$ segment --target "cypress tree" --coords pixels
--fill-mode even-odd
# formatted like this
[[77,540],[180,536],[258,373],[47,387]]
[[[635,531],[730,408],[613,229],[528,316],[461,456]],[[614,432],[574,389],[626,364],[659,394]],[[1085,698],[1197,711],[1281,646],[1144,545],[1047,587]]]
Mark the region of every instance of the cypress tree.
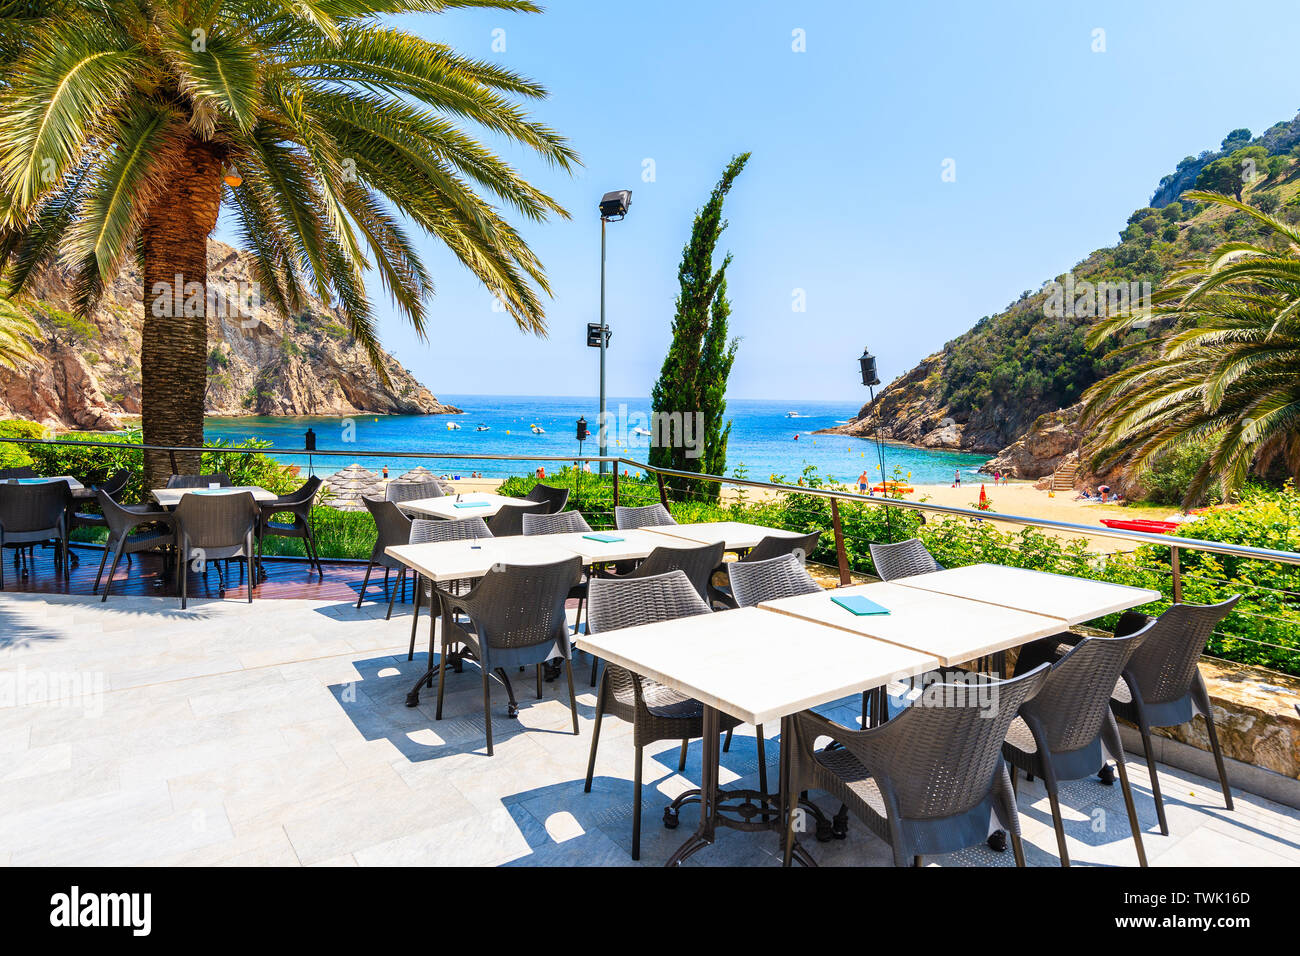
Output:
[[[671,343],[651,396],[653,413],[679,414],[686,421],[698,411],[702,416],[702,431],[695,436],[703,450],[698,457],[688,457],[683,442],[657,443],[650,449],[649,462],[659,467],[720,475],[724,473],[731,422],[724,424],[726,383],[734,361],[738,339],[728,337],[730,306],[727,298],[726,271],[732,257],[728,252],[717,269],[713,269],[713,256],[719,237],[728,224],[722,217],[723,200],[751,155],[745,152],[732,158],[703,207],[697,213],[679,265],[679,290],[673,322]],[[669,482],[675,491],[716,499],[719,491],[717,484],[675,478]],[[657,427],[657,437],[667,431]]]

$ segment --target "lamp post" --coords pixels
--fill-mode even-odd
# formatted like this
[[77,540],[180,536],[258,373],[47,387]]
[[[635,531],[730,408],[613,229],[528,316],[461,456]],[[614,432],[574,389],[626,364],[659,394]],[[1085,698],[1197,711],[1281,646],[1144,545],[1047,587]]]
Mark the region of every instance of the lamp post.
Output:
[[[859,358],[860,371],[863,385],[869,388],[870,404],[874,404],[874,386],[881,384],[877,371],[876,359],[865,346],[863,353]],[[888,486],[884,470],[883,443],[880,433],[880,416],[877,410],[876,440],[882,493],[888,497]],[[892,542],[892,532],[888,506],[885,510],[886,533]]]
[[[631,200],[631,190],[617,190],[604,194],[599,205],[601,224],[600,322],[598,341],[600,351],[598,439],[599,454],[602,459],[600,463],[600,475],[606,474],[607,462],[603,460],[607,453],[606,392],[606,351],[610,335],[605,316],[605,304],[606,222],[620,221],[626,216]],[[589,345],[591,337],[589,328]]]

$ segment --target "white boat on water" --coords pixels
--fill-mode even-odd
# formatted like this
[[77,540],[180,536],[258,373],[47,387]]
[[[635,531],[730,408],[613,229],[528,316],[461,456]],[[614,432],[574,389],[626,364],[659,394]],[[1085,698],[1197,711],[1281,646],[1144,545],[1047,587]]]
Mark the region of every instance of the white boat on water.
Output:
[[650,430],[646,428],[642,427],[637,427],[632,430],[632,434],[640,436],[649,436],[652,434]]
[[484,432],[490,430],[490,426],[484,424],[480,424],[474,429],[478,432]]
[[535,434],[544,434],[545,430],[540,426],[536,424],[532,424],[530,427],[532,432]]
[[448,430],[458,430],[462,427],[458,423],[452,422],[448,422],[446,426]]
[[790,418],[797,418],[801,417],[800,412],[791,410],[786,413],[785,417]]

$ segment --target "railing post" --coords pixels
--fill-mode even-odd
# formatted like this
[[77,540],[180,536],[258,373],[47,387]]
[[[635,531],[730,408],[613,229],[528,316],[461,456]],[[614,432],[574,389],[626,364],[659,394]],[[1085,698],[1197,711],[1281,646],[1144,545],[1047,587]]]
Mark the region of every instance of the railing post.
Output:
[[177,474],[179,471],[174,450],[169,450],[169,456],[171,469],[173,474]]
[[663,476],[661,473],[656,473],[657,480],[661,504],[666,508],[668,508],[668,501]]
[[834,535],[841,587],[849,584],[851,580],[847,554],[845,549],[841,522],[838,505],[838,499],[832,497],[831,506]]
[[1173,589],[1173,599],[1174,603],[1182,603],[1182,588],[1180,562],[1180,549],[1177,547],[1171,547],[1171,562]]
[[613,504],[616,508],[619,504],[619,479],[618,464],[616,461],[613,473]]

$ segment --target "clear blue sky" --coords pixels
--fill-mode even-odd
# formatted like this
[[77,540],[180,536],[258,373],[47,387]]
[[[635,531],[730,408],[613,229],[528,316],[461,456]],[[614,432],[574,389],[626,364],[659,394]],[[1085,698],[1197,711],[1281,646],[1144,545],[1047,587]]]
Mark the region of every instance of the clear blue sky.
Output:
[[[1216,147],[1228,130],[1245,125],[1256,134],[1300,108],[1294,65],[1299,10],[1293,2],[1259,2],[1247,8],[1208,2],[779,2],[775,0],[660,0],[656,3],[553,0],[541,16],[470,10],[399,19],[409,29],[539,79],[552,93],[533,113],[571,138],[585,165],[571,178],[506,145],[501,151],[569,210],[573,219],[522,227],[550,275],[549,339],[519,333],[476,280],[430,240],[424,245],[439,291],[431,306],[431,342],[421,344],[383,300],[383,342],[436,393],[595,394],[598,354],[584,345],[585,324],[598,318],[599,196],[613,188],[632,188],[634,204],[626,221],[609,226],[610,395],[647,395],[668,343],[679,255],[694,213],[734,152],[754,153],[726,205],[733,331],[743,339],[731,380],[731,397],[864,400],[854,360],[869,344],[886,382],[989,314],[1115,239],[1126,219],[1183,156]],[[955,159],[956,182],[941,181],[942,162]],[[793,30],[805,31],[807,52],[792,52]],[[1092,53],[1094,28],[1104,28],[1106,51]],[[795,289],[805,290],[807,312],[791,311]],[[641,180],[646,158],[655,160],[655,182]],[[491,49],[497,28],[505,30],[505,51]]]

